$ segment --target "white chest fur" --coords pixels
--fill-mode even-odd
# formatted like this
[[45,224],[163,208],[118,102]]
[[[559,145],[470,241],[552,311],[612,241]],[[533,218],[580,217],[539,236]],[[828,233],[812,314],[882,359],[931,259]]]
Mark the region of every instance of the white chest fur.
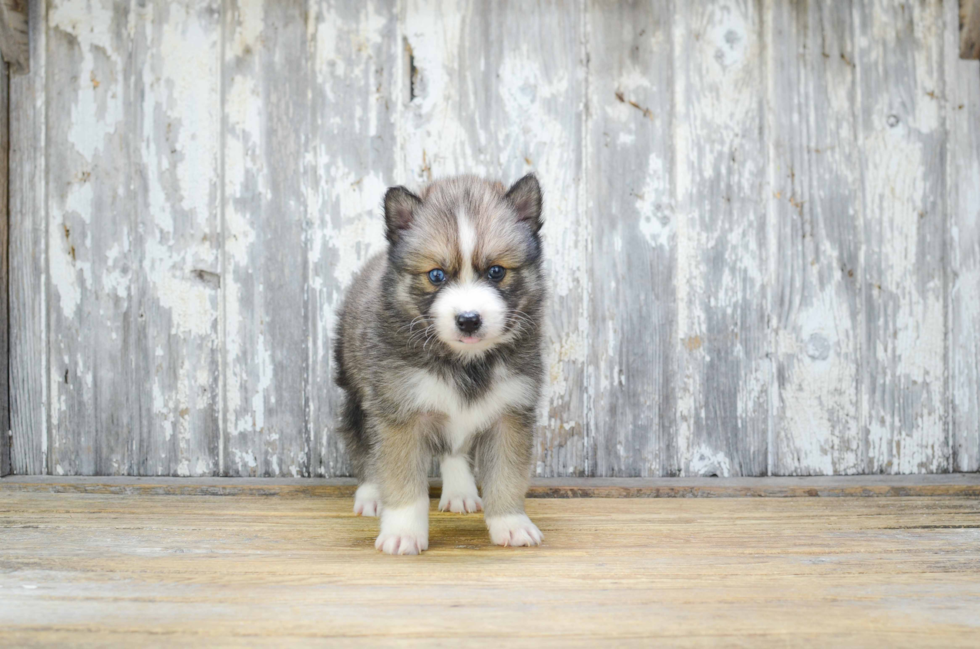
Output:
[[409,399],[413,407],[424,411],[444,414],[447,418],[445,434],[447,441],[454,450],[460,450],[471,435],[485,430],[502,416],[509,408],[534,406],[534,383],[526,377],[511,375],[500,367],[495,374],[491,389],[479,399],[468,402],[453,386],[434,374],[424,371],[415,372],[409,379]]

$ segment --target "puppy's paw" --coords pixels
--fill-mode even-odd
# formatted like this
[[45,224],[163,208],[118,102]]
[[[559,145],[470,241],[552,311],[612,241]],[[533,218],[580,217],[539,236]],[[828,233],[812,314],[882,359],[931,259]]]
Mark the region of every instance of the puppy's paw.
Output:
[[376,484],[370,483],[365,483],[359,486],[355,494],[354,511],[356,515],[370,516],[372,517],[379,516],[381,511],[380,491]]
[[491,539],[494,544],[505,546],[537,546],[543,541],[543,535],[535,524],[523,513],[519,514],[511,514],[489,518],[486,521]]
[[387,554],[398,555],[417,555],[428,548],[428,498],[423,498],[411,505],[395,508],[385,508],[381,515],[381,531],[376,540],[375,548]]
[[440,465],[443,480],[442,493],[439,504],[439,511],[446,511],[464,514],[482,511],[483,505],[468,462],[465,457],[448,455],[442,457]]
[[395,555],[416,555],[427,549],[428,545],[427,535],[422,537],[410,534],[387,534],[383,532],[376,539],[375,547],[386,554]]
[[483,503],[476,491],[460,493],[448,493],[444,489],[439,502],[439,511],[465,514],[477,512],[483,510]]

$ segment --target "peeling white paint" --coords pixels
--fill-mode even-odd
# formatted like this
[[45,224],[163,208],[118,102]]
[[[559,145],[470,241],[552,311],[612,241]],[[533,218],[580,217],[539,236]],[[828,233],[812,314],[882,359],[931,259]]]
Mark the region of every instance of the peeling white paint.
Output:
[[265,24],[264,17],[264,2],[243,2],[237,6],[237,24],[235,29],[231,30],[231,37],[229,45],[235,57],[242,57],[261,46],[260,41]]
[[640,194],[636,196],[636,208],[640,218],[639,229],[650,245],[667,249],[672,244],[674,227],[670,203],[670,180],[664,167],[664,162],[658,153],[651,153],[648,160],[648,166],[643,187]]
[[693,452],[690,459],[687,470],[687,475],[704,477],[708,476],[727,477],[732,475],[731,462],[726,452],[716,451],[704,445],[699,445]]
[[[169,4],[170,17],[163,27],[159,75],[166,94],[161,107],[166,115],[173,108],[179,109],[179,120],[170,115],[168,127],[174,123],[176,136],[172,144],[183,156],[176,168],[181,208],[203,219],[212,209],[212,188],[216,183],[213,171],[216,167],[216,150],[202,147],[217,142],[216,136],[219,126],[217,87],[214,81],[219,71],[219,33],[201,23],[184,5],[175,2]],[[185,110],[192,104],[195,110]]]
[[[885,374],[876,378],[896,383],[884,393],[869,384],[863,404],[868,432],[868,455],[879,469],[906,473],[923,471],[921,457],[932,457],[928,471],[941,467],[944,459],[930,450],[943,444],[942,390],[944,369],[944,321],[941,275],[937,274],[923,284],[920,280],[923,272],[920,230],[924,218],[938,218],[925,212],[930,190],[926,175],[929,171],[922,139],[902,117],[892,112],[886,98],[881,98],[865,142],[866,167],[864,175],[869,216],[874,223],[876,238],[868,243],[875,248],[876,265],[869,268],[869,276],[879,309],[874,348],[866,350]],[[911,410],[919,420],[915,425],[923,434],[913,436],[911,430],[902,430]]]
[[258,465],[256,455],[250,451],[242,451],[237,449],[233,449],[234,459],[239,474],[244,475],[249,475],[250,473],[248,469],[255,469]]
[[[324,197],[324,204],[336,206],[334,218],[327,218],[311,242],[311,264],[320,263],[323,245],[331,246],[336,259],[333,270],[333,283],[341,289],[346,289],[359,269],[370,256],[386,247],[383,228],[383,217],[378,203],[388,187],[376,173],[357,178],[337,161],[325,169],[325,177],[330,178],[330,190]],[[339,299],[329,306],[339,308]],[[339,228],[332,227],[335,220],[340,222]],[[323,278],[316,277],[313,281],[322,282]]]
[[156,277],[156,294],[161,306],[170,309],[172,316],[172,334],[208,337],[212,333],[217,313],[213,306],[213,294],[211,289],[198,282],[179,279],[170,275]]
[[[58,29],[76,39],[82,56],[81,73],[90,78],[93,82],[78,84],[69,133],[69,140],[75,149],[85,160],[92,162],[97,152],[101,151],[106,138],[116,129],[122,117],[120,102],[107,100],[116,93],[121,70],[121,62],[111,39],[113,32],[113,8],[110,0],[93,0],[89,2],[66,2],[52,3],[48,13],[48,24],[51,29]],[[114,67],[104,76],[101,64],[97,70],[94,58],[97,49],[100,57],[106,57]]]
[[[481,23],[480,8],[407,0],[397,30],[381,2],[295,13],[307,37],[312,129],[298,152],[304,176],[297,194],[283,198],[271,183],[278,166],[274,102],[303,102],[269,94],[271,65],[290,72],[296,51],[281,59],[269,22],[276,5],[247,2],[216,19],[218,4],[153,4],[121,13],[109,1],[59,1],[47,5],[48,56],[72,52],[73,85],[59,90],[59,115],[48,123],[52,176],[43,202],[48,305],[55,327],[44,372],[55,472],[74,473],[83,466],[65,457],[67,419],[103,389],[109,362],[68,343],[80,321],[109,350],[129,341],[122,319],[145,329],[152,434],[140,441],[154,471],[199,476],[222,471],[300,475],[341,466],[326,436],[334,395],[328,387],[330,336],[342,292],[366,258],[384,246],[379,204],[387,183],[420,184],[440,175],[468,172],[513,179],[529,170],[537,172],[546,191],[545,242],[552,301],[545,347],[549,382],[541,409],[538,475],[610,470],[589,455],[603,442],[628,470],[730,475],[749,469],[758,435],[769,426],[782,463],[805,472],[918,471],[976,467],[976,290],[977,161],[970,120],[977,91],[940,52],[955,42],[955,11],[943,21],[937,5],[856,4],[847,27],[820,67],[802,63],[787,73],[800,100],[783,125],[807,140],[803,162],[774,131],[772,98],[781,25],[771,23],[773,10],[821,12],[790,23],[815,38],[834,8],[760,6],[725,0],[674,8],[669,28],[653,29],[640,44],[661,43],[670,74],[656,75],[628,55],[614,72],[595,64],[594,16],[542,7],[498,10],[499,22]],[[593,404],[614,391],[634,388],[650,376],[622,364],[623,313],[591,313],[593,293],[626,285],[594,251],[593,214],[600,213],[588,181],[609,171],[590,167],[597,146],[627,157],[624,205],[639,218],[609,236],[616,256],[640,251],[673,265],[671,305],[638,294],[637,309],[674,309],[665,358],[676,362],[665,391],[676,396],[674,458],[637,435],[610,440]],[[307,348],[285,349],[276,334],[282,313],[266,313],[275,278],[258,275],[276,219],[303,219],[301,240],[285,241],[309,276],[305,305],[295,305],[309,326]],[[835,181],[847,186],[854,200],[840,211],[863,237],[855,269],[838,269],[837,232],[810,207],[832,192]],[[283,357],[294,364],[311,394],[306,413],[275,403]],[[199,433],[216,407],[229,459],[207,457]],[[132,156],[133,185],[109,183],[121,141]],[[805,99],[816,97],[845,119],[817,119]],[[545,44],[533,37],[557,17],[569,21]],[[110,449],[102,465],[131,471],[122,450]],[[772,234],[798,218],[801,242]],[[651,393],[629,406],[647,415],[659,406]],[[815,156],[825,156],[836,177],[814,176]],[[589,90],[604,73],[621,97]],[[643,140],[651,130],[668,141],[669,156]],[[608,137],[590,127],[598,115],[618,129]],[[769,257],[788,244],[792,270]],[[409,99],[407,44],[418,75]],[[134,88],[142,104],[128,108],[121,97]],[[309,441],[287,430],[320,427]],[[494,31],[489,50],[481,36],[488,23]],[[831,153],[834,137],[854,148]],[[78,438],[91,446],[90,429]]]

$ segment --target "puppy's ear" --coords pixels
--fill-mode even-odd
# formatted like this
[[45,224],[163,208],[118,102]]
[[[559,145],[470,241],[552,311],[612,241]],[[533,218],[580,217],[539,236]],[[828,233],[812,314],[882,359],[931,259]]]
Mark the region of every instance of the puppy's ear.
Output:
[[384,209],[387,238],[391,244],[397,243],[403,231],[411,227],[414,220],[414,210],[422,205],[421,199],[403,186],[397,186],[388,189],[384,198]]
[[518,220],[527,222],[534,232],[538,232],[542,226],[542,192],[536,176],[532,173],[526,175],[515,183],[508,191],[505,198],[511,202],[518,215]]

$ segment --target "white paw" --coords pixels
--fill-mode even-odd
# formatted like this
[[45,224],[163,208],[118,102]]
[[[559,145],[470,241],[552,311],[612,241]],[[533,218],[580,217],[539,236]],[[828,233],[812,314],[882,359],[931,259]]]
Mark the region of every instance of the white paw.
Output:
[[482,499],[478,496],[476,492],[461,494],[448,494],[444,491],[440,499],[439,506],[439,511],[465,514],[477,512],[483,510]]
[[537,546],[543,541],[543,535],[525,513],[499,516],[487,519],[487,524],[492,542],[497,545],[506,546]]
[[442,490],[439,506],[439,511],[447,511],[464,514],[482,511],[483,507],[468,461],[464,458],[459,456],[443,456],[441,460],[441,472],[443,481]]
[[427,538],[413,535],[407,535],[389,534],[381,533],[376,540],[375,547],[386,554],[395,555],[417,555],[428,548]]
[[380,491],[376,485],[372,483],[365,483],[360,485],[355,493],[354,514],[359,515],[375,517],[380,515],[381,510]]
[[387,508],[382,511],[381,518],[381,531],[376,540],[375,548],[387,554],[398,555],[414,555],[420,553],[428,548],[428,509],[429,503],[426,497],[413,504],[398,508]]

